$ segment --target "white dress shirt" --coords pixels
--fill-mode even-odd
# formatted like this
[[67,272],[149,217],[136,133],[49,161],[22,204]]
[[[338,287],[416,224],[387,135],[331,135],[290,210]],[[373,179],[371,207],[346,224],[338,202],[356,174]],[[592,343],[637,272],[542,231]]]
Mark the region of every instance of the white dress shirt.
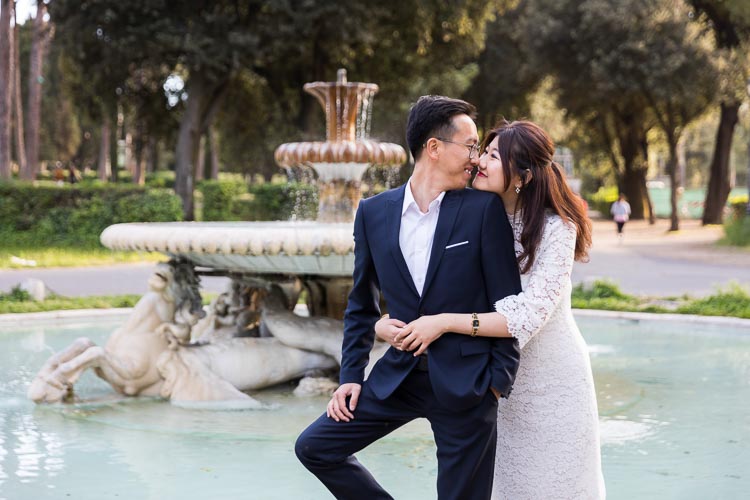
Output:
[[401,217],[401,223],[399,235],[400,248],[416,288],[421,297],[423,289],[430,258],[435,230],[438,220],[440,205],[446,193],[442,192],[429,204],[427,213],[422,213],[415,200],[410,186],[411,182],[411,177],[406,185]]

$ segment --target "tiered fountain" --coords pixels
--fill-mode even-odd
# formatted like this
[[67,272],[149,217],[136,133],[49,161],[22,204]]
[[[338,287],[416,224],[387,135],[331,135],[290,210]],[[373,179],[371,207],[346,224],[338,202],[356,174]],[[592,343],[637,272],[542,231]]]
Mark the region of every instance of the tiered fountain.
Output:
[[317,173],[319,196],[318,216],[316,221],[223,223],[129,223],[110,226],[101,235],[102,245],[115,250],[158,251],[189,262],[214,274],[225,274],[239,280],[252,276],[267,281],[287,280],[290,275],[300,279],[301,285],[309,291],[309,307],[312,314],[342,318],[353,265],[352,223],[361,195],[360,185],[363,174],[371,166],[392,166],[406,163],[406,153],[401,146],[368,139],[373,97],[379,86],[369,83],[347,82],[345,69],[339,69],[337,82],[316,82],[306,84],[303,89],[317,98],[326,113],[326,141],[290,143],[279,146],[274,156],[281,167],[309,167]]
[[[48,360],[33,383],[28,395],[34,400],[52,402],[71,398],[73,385],[84,369],[93,368],[120,393],[128,395],[158,395],[177,401],[243,400],[249,397],[242,392],[301,377],[313,370],[332,370],[340,360],[342,318],[351,281],[353,266],[353,220],[361,195],[360,186],[363,173],[372,165],[391,166],[405,163],[407,153],[398,145],[369,140],[372,98],[379,88],[375,84],[347,82],[345,70],[341,69],[336,82],[312,82],[303,87],[321,103],[326,113],[327,141],[282,144],[276,151],[275,158],[282,167],[310,167],[317,173],[320,203],[317,221],[217,223],[132,223],[111,225],[101,234],[101,244],[113,250],[161,251],[173,258],[169,265],[161,265],[149,283],[151,291],[141,299],[125,326],[113,333],[104,349],[83,338]],[[233,285],[213,302],[206,318],[201,307],[197,275],[205,274],[230,276]],[[309,318],[302,318],[292,313],[302,291],[306,289]]]
[[304,89],[319,101],[326,113],[326,142],[307,142],[283,144],[277,148],[275,155],[277,163],[284,167],[309,166],[318,174],[319,200],[318,222],[352,222],[361,196],[361,178],[370,165],[400,165],[406,161],[406,153],[400,145],[379,142],[368,139],[371,120],[371,106],[374,94],[378,91],[378,86],[370,83],[348,83],[345,69],[339,69],[336,82],[317,82],[305,84]]

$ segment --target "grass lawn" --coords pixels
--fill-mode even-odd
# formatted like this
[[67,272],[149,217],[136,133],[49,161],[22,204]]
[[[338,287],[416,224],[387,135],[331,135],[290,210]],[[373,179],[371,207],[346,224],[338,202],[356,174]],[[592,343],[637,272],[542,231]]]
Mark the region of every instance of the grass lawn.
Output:
[[[133,307],[142,295],[132,294],[105,296],[67,297],[54,295],[41,302],[33,301],[27,293],[17,287],[8,293],[0,293],[0,314],[44,312],[48,311],[82,309],[101,309]],[[216,297],[216,293],[202,293],[203,304],[207,305]]]
[[8,294],[0,294],[0,314],[15,313],[26,313],[78,309],[99,309],[129,307],[133,307],[140,298],[140,295],[126,295],[104,296],[80,297],[75,298],[55,296],[49,297],[41,303],[30,299],[22,293],[15,290]]
[[617,286],[607,281],[596,281],[590,288],[586,288],[582,285],[575,286],[572,294],[572,307],[580,309],[589,309],[636,312],[691,314],[709,316],[724,316],[750,319],[750,292],[735,283],[724,289],[717,290],[715,294],[707,297],[697,299],[687,296],[663,298],[636,296],[623,293]]
[[[592,286],[585,288],[581,285],[574,286],[572,297],[572,307],[579,309],[590,309],[620,311],[662,313],[671,313],[734,317],[750,319],[750,293],[738,285],[732,285],[708,297],[697,299],[686,296],[661,298],[636,296],[625,294],[615,285],[606,281],[596,281]],[[140,295],[129,295],[74,297],[52,296],[42,302],[33,301],[26,292],[17,287],[8,293],[0,293],[0,314],[37,312],[70,309],[86,309],[132,307],[139,300]],[[217,295],[214,293],[202,293],[203,304],[207,305]]]
[[[71,267],[105,265],[121,263],[168,261],[166,256],[157,252],[134,252],[114,251],[104,248],[44,247],[35,248],[23,247],[9,248],[5,247],[0,250],[0,269],[63,267]],[[35,261],[36,266],[30,266],[14,261],[13,256],[27,261]]]

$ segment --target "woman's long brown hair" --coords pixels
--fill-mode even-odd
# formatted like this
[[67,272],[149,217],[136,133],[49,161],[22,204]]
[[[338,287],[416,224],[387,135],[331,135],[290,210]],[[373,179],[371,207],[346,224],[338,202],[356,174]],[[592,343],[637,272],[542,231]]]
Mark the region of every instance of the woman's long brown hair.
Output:
[[514,211],[521,207],[523,227],[520,242],[523,248],[523,252],[518,259],[522,274],[528,272],[534,262],[543,233],[545,221],[545,211],[549,210],[575,226],[577,234],[575,249],[575,260],[586,261],[591,243],[592,226],[586,212],[585,202],[568,187],[563,168],[552,159],[556,148],[546,132],[540,126],[528,121],[505,121],[486,136],[483,145],[483,151],[497,136],[498,140],[498,149],[502,165],[506,190],[510,188],[514,172],[518,175],[524,184],[519,194],[517,204]]

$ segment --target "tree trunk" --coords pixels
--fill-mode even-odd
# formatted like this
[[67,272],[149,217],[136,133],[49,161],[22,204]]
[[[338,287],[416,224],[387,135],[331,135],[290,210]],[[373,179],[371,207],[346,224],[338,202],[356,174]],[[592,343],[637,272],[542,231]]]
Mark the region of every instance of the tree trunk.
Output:
[[669,231],[679,231],[678,196],[677,158],[677,147],[676,140],[673,136],[668,142],[669,156],[667,163],[667,169],[670,182],[670,207],[671,211],[670,222],[670,227]]
[[709,182],[704,205],[704,211],[702,221],[703,225],[710,224],[721,224],[724,210],[730,191],[730,155],[734,129],[738,121],[738,113],[741,102],[727,103],[721,102],[721,110],[720,121],[717,133],[713,158],[711,164]]
[[12,76],[13,72],[12,63],[13,32],[10,25],[11,15],[14,5],[13,0],[1,0],[0,5],[0,58],[0,179],[10,179],[12,175],[11,166],[11,104]]
[[183,219],[189,221],[194,220],[194,211],[193,194],[194,180],[193,176],[195,162],[200,136],[201,114],[202,102],[205,98],[205,84],[197,77],[189,80],[187,105],[182,117],[178,134],[175,157],[176,161],[175,172],[175,190],[182,200],[183,208]]
[[145,128],[142,124],[138,124],[136,129],[135,136],[132,141],[133,153],[133,182],[137,185],[145,185],[145,158],[144,154],[147,137],[145,137]]
[[110,145],[109,149],[110,167],[110,180],[114,182],[118,182],[119,172],[119,132],[121,123],[119,109],[119,104],[114,104],[109,111],[111,113],[109,122],[110,124]]
[[649,195],[646,188],[647,156],[645,149],[645,132],[641,128],[636,117],[628,116],[623,119],[623,128],[622,133],[618,135],[618,141],[623,162],[623,172],[621,180],[621,192],[625,194],[631,207],[631,219],[643,219],[648,215],[652,224],[653,212]]
[[205,177],[205,173],[206,163],[205,159],[206,155],[206,137],[204,133],[199,140],[198,154],[196,159],[195,178],[196,183],[203,180]]
[[215,83],[209,83],[197,74],[189,78],[186,87],[188,94],[187,106],[182,116],[177,141],[175,158],[176,162],[175,171],[175,190],[182,200],[183,206],[183,215],[185,220],[194,220],[194,205],[193,201],[194,175],[199,149],[200,137],[208,128],[219,107],[228,85],[229,75],[223,80]]
[[631,207],[631,219],[645,219],[650,212],[647,197],[647,193],[644,193],[645,179],[645,172],[641,169],[630,167],[629,169],[626,162],[626,167],[622,179],[622,184],[621,191],[626,197]]
[[39,163],[40,123],[44,60],[46,56],[47,49],[53,33],[53,29],[44,19],[47,10],[46,5],[43,1],[37,0],[37,12],[33,24],[32,43],[30,53],[27,112],[28,125],[26,139],[26,150],[27,168],[22,173],[22,178],[30,180],[35,178],[38,171]]
[[133,140],[133,136],[131,132],[127,131],[127,129],[124,124],[123,127],[125,128],[124,143],[124,166],[126,171],[130,173],[132,177],[135,177],[136,163],[134,152]]
[[151,173],[156,171],[157,165],[157,149],[158,145],[155,137],[149,136],[148,140],[146,144],[146,151],[145,156],[146,160],[145,165],[145,169],[146,173]]
[[211,164],[210,177],[211,179],[216,180],[218,179],[220,167],[219,160],[219,142],[218,138],[217,133],[214,126],[209,127],[208,136],[209,143]]
[[15,17],[17,13],[14,9],[14,25],[13,62],[14,95],[13,97],[14,103],[15,125],[16,151],[18,167],[20,172],[27,169],[26,152],[24,134],[25,134],[22,91],[21,82],[21,71],[19,51],[20,37],[20,33],[17,21]]
[[110,155],[110,141],[111,137],[110,122],[108,118],[105,118],[102,123],[101,130],[100,146],[98,155],[97,176],[100,181],[107,181],[111,176],[111,166],[109,161]]

